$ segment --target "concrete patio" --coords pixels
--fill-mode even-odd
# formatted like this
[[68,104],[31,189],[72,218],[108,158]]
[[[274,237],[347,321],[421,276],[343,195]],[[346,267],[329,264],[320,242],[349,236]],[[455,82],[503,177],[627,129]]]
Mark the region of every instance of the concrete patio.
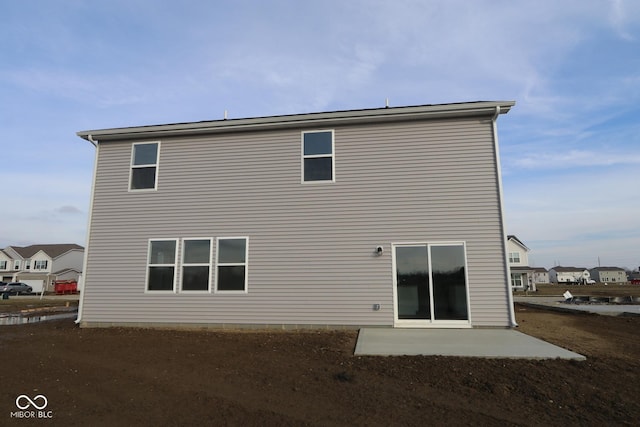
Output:
[[410,329],[388,328],[361,328],[359,334],[354,354],[359,355],[393,356],[410,355],[447,356],[494,358],[555,359],[587,360],[585,356],[573,352],[511,329]]

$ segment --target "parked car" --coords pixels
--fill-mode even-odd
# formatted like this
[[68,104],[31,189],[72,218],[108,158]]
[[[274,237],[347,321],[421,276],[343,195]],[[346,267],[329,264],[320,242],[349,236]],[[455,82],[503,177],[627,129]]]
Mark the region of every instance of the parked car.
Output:
[[0,293],[15,293],[16,295],[21,294],[27,293],[28,294],[32,293],[32,287],[24,283],[20,282],[13,282],[2,285],[0,288]]

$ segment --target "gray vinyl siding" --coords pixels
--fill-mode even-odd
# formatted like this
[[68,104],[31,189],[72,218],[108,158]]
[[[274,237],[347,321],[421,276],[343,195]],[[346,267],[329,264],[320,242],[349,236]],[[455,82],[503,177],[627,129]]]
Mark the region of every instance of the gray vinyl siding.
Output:
[[[491,119],[489,117],[317,128],[335,130],[335,183],[301,183],[301,132],[316,129],[304,127],[282,130],[232,133],[161,140],[157,192],[128,192],[132,141],[100,143],[96,176],[85,284],[82,321],[86,324],[110,323],[308,325],[393,325],[393,278],[391,244],[405,242],[465,241],[466,246],[472,326],[509,326],[509,317],[503,237]],[[231,237],[249,236],[247,295],[168,293],[144,293],[149,238]],[[373,254],[377,245],[385,247],[382,257]],[[373,311],[373,304],[381,304],[381,310]]]

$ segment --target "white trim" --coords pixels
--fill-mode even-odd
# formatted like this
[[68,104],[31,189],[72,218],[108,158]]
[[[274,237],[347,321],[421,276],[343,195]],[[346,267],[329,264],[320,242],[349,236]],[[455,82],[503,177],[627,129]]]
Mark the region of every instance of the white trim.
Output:
[[[148,239],[147,254],[147,261],[145,265],[145,280],[144,285],[145,293],[152,294],[177,294],[178,264],[180,249],[179,245],[180,239],[178,238],[154,238]],[[158,267],[174,267],[173,288],[172,290],[148,290],[149,273],[149,269],[151,266]],[[158,241],[174,241],[175,243],[174,263],[150,264],[151,252],[151,243]]]
[[[216,252],[214,272],[215,277],[214,284],[214,293],[218,294],[233,295],[239,295],[248,294],[248,279],[249,257],[249,236],[222,236],[216,238]],[[218,290],[218,266],[245,266],[244,271],[245,275],[244,280],[244,290]],[[233,240],[236,239],[245,239],[245,263],[219,263],[219,244],[220,240]]]
[[[401,242],[391,243],[392,261],[393,291],[393,305],[394,327],[419,328],[471,328],[472,326],[470,303],[470,289],[468,273],[468,261],[465,241],[418,241],[416,242]],[[438,320],[433,318],[435,313],[434,308],[433,283],[431,255],[431,248],[434,246],[462,246],[464,259],[465,285],[467,320]],[[420,247],[426,245],[429,269],[429,279],[430,319],[399,319],[398,314],[398,307],[396,259],[396,247]]]
[[[336,158],[335,147],[335,129],[319,129],[315,130],[301,131],[301,158],[301,184],[310,184],[312,185],[317,184],[335,183],[336,181],[335,156]],[[304,178],[305,169],[304,168],[304,159],[323,158],[330,157],[326,154],[308,155],[304,155],[304,138],[305,134],[316,133],[322,133],[325,132],[331,132],[331,155],[330,153],[332,172],[331,180],[318,180],[306,181]]]
[[[214,239],[211,237],[190,237],[182,239],[180,262],[180,269],[179,292],[191,295],[192,294],[207,294],[211,293],[212,287],[212,282],[213,254]],[[183,290],[183,277],[184,279],[183,269],[185,266],[190,267],[203,266],[207,266],[209,270],[207,286],[207,290]],[[187,241],[209,241],[209,252],[208,263],[185,263],[184,257],[186,244]]]
[[[144,192],[157,191],[158,184],[159,168],[159,162],[161,146],[161,141],[145,141],[143,142],[137,142],[132,144],[131,151],[129,174],[128,192]],[[154,188],[134,189],[131,188],[133,171],[134,169],[151,167],[151,166],[155,167]],[[134,165],[134,159],[135,147],[138,145],[148,145],[151,144],[157,144],[156,160],[154,164]]]
[[80,290],[80,294],[78,311],[78,315],[76,319],[76,323],[81,322],[83,313],[85,294],[86,296],[87,282],[87,270],[89,249],[93,220],[92,222],[95,200],[95,193],[97,174],[98,161],[100,148],[100,144],[96,143],[95,148],[93,174],[90,197],[89,209],[85,247],[84,251],[82,273],[82,289]]
[[501,168],[497,127],[497,120],[501,112],[501,106],[495,106],[495,114],[492,119],[492,125],[494,144],[494,149],[497,175],[496,176],[498,189],[499,201],[500,223],[502,235],[502,242],[504,257],[504,273],[506,277],[506,289],[509,315],[512,328],[518,326],[515,316],[515,312],[512,288],[508,255],[508,237],[506,233],[506,229],[504,223],[505,219],[504,204],[504,198],[502,182]]

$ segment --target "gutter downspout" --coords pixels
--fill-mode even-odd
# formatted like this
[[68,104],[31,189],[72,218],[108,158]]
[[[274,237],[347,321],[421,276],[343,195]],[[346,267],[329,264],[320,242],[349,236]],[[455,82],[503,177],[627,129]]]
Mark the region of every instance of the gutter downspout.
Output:
[[507,289],[507,296],[509,308],[509,319],[512,327],[517,327],[518,325],[515,318],[515,313],[512,287],[508,256],[508,250],[507,237],[504,222],[505,217],[504,213],[503,192],[501,171],[498,139],[497,126],[497,120],[500,113],[500,106],[495,106],[495,112],[492,118],[492,123],[494,143],[495,157],[497,169],[497,177],[499,194],[500,214],[501,218],[502,244],[503,246]]
[[93,212],[94,198],[96,180],[98,157],[99,150],[98,141],[94,140],[91,134],[89,134],[86,139],[95,147],[94,166],[92,184],[90,195],[89,215],[88,216],[87,232],[83,262],[82,277],[82,287],[80,295],[77,320],[75,320],[75,324],[79,324],[82,320],[84,300],[87,286],[87,270],[89,247],[91,232],[91,228]]
[[99,141],[95,141],[90,133],[88,136],[87,134],[87,140],[91,143],[97,148],[97,142]]

